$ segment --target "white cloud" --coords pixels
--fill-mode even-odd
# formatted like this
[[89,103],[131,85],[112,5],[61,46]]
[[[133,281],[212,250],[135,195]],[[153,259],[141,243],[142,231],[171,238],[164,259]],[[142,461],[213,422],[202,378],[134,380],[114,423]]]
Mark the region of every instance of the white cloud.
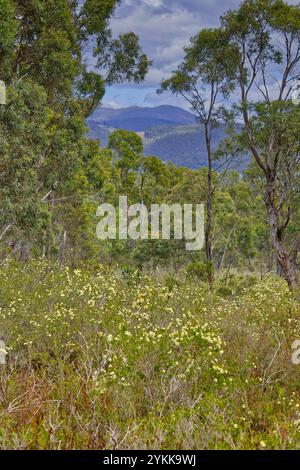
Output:
[[158,86],[161,79],[165,76],[166,72],[171,72],[174,68],[182,59],[184,55],[183,48],[189,41],[190,37],[198,31],[205,24],[201,24],[201,19],[191,12],[185,9],[175,9],[172,11],[163,11],[159,14],[149,14],[149,9],[144,5],[140,4],[140,6],[134,9],[129,16],[125,17],[117,14],[112,23],[112,28],[115,34],[122,33],[128,31],[135,31],[139,36],[143,48],[153,62],[152,68],[144,84],[145,88],[153,84],[154,76],[156,80],[155,86]]
[[144,0],[144,4],[151,7],[156,8],[164,6],[164,4],[163,0]]
[[117,109],[119,108],[123,105],[119,102],[111,100],[107,101],[106,101],[102,104],[107,108]]
[[[172,101],[177,103],[179,99],[167,95],[157,96],[155,92],[163,78],[167,78],[184,57],[183,47],[189,43],[190,38],[203,28],[217,26],[221,15],[229,9],[238,7],[242,0],[122,0],[121,4],[117,9],[111,23],[112,28],[115,35],[129,31],[133,31],[138,34],[143,48],[153,63],[145,82],[139,85],[129,84],[123,84],[113,87],[108,95],[113,96],[116,89],[122,95],[121,102],[126,102],[126,95],[130,96],[127,101],[132,102],[135,89],[137,96],[137,101],[140,102],[142,94],[140,90],[144,90],[143,99],[145,103],[168,102]],[[299,0],[290,0],[289,3],[297,4]],[[149,94],[149,88],[154,91]],[[128,93],[130,89],[133,93]]]

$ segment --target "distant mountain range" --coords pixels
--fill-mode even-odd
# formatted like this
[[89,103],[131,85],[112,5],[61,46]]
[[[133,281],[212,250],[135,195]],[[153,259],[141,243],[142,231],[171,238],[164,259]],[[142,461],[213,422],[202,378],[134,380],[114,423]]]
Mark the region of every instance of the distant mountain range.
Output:
[[123,129],[131,131],[142,132],[151,127],[164,126],[179,126],[196,124],[196,117],[191,113],[178,107],[164,105],[152,108],[146,107],[134,107],[119,109],[102,108],[100,107],[93,113],[90,119],[101,125],[112,128]]
[[[155,155],[165,162],[170,161],[177,166],[184,166],[194,169],[207,166],[207,158],[204,132],[202,127],[197,124],[195,115],[181,108],[167,105],[152,108],[134,107],[119,109],[112,109],[99,107],[91,116],[87,121],[90,138],[99,139],[102,147],[107,145],[109,135],[116,129],[122,129],[137,132],[143,138],[145,155]],[[226,136],[224,127],[215,131],[213,145],[215,149]],[[240,163],[235,168],[240,169]]]

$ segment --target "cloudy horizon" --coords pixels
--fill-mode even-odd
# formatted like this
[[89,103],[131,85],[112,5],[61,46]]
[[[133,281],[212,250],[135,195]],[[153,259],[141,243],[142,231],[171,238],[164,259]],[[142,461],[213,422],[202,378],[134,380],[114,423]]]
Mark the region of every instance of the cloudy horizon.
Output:
[[167,78],[177,67],[182,60],[184,55],[183,49],[189,42],[190,38],[203,28],[217,26],[220,16],[230,8],[236,8],[241,0],[227,0],[220,2],[220,0],[123,0],[115,12],[111,25],[114,35],[126,32],[133,31],[139,35],[141,44],[150,59],[153,63],[145,80],[141,85],[125,84],[113,86],[107,89],[103,102],[103,106],[116,108],[130,106],[154,106],[165,104],[177,105],[189,109],[184,100],[165,93],[161,95],[157,95],[156,91],[162,79]]
[[[141,45],[153,63],[145,80],[142,84],[122,84],[109,87],[106,92],[102,105],[106,107],[118,108],[132,106],[140,106],[151,107],[166,104],[178,106],[189,110],[187,103],[179,97],[175,97],[168,93],[158,95],[156,91],[159,87],[161,80],[167,77],[177,68],[184,56],[183,47],[189,44],[190,38],[203,28],[216,27],[219,23],[219,18],[228,10],[239,6],[242,0],[123,0],[116,10],[111,22],[111,27],[115,36],[123,32],[133,31],[139,35]],[[292,0],[288,3],[297,3],[298,0]]]

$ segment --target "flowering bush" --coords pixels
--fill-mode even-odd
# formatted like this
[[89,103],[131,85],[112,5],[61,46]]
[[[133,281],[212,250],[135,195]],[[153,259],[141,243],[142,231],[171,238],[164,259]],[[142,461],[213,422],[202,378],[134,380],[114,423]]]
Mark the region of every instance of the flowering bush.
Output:
[[5,341],[8,356],[7,365],[0,368],[0,448],[48,449],[169,448],[179,449],[214,448],[246,449],[251,448],[297,448],[300,437],[300,369],[291,363],[291,343],[299,337],[300,306],[282,281],[274,278],[253,282],[224,297],[219,285],[212,293],[197,280],[182,278],[170,284],[168,277],[164,280],[155,275],[132,276],[130,280],[120,271],[101,267],[97,274],[49,265],[42,261],[20,266],[11,262],[0,269],[0,304],[1,338]]

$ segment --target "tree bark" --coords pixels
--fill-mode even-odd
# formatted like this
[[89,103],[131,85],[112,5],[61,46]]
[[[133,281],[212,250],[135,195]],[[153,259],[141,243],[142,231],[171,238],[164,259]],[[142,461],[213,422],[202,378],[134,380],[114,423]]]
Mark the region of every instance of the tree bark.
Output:
[[10,229],[11,228],[15,225],[12,223],[13,224],[8,224],[4,230],[0,235],[0,243],[6,234]]
[[[284,278],[288,284],[290,289],[293,290],[298,287],[298,282],[296,264],[296,259],[297,255],[290,254],[284,244],[280,227],[279,212],[276,206],[276,182],[278,175],[277,176],[276,164],[272,165],[263,161],[253,140],[250,122],[248,114],[248,108],[247,97],[244,88],[244,84],[241,85],[242,93],[243,117],[248,137],[250,150],[257,164],[263,172],[266,179],[265,204],[267,210],[270,229],[271,240],[275,253],[277,264],[282,272]],[[269,152],[271,152],[272,145],[270,145]]]
[[267,184],[265,198],[265,202],[268,214],[268,219],[270,227],[270,231],[272,244],[275,250],[275,254],[279,269],[281,271],[284,278],[292,290],[298,287],[298,283],[296,265],[294,257],[290,255],[282,239],[282,235],[280,229],[280,225],[278,211],[275,204],[275,176],[271,173],[266,176],[267,180]]
[[30,252],[29,245],[27,241],[28,240],[22,240],[20,248],[20,253],[19,260],[23,263],[29,262],[28,261],[30,256]]
[[208,173],[207,180],[208,184],[207,193],[207,199],[206,203],[207,207],[206,221],[205,238],[205,245],[207,265],[208,283],[210,287],[212,287],[214,280],[213,268],[212,264],[213,260],[212,251],[212,228],[213,206],[213,196],[214,194],[212,176],[212,157],[211,140],[208,126],[206,123],[205,128],[205,134],[207,151],[208,161]]

